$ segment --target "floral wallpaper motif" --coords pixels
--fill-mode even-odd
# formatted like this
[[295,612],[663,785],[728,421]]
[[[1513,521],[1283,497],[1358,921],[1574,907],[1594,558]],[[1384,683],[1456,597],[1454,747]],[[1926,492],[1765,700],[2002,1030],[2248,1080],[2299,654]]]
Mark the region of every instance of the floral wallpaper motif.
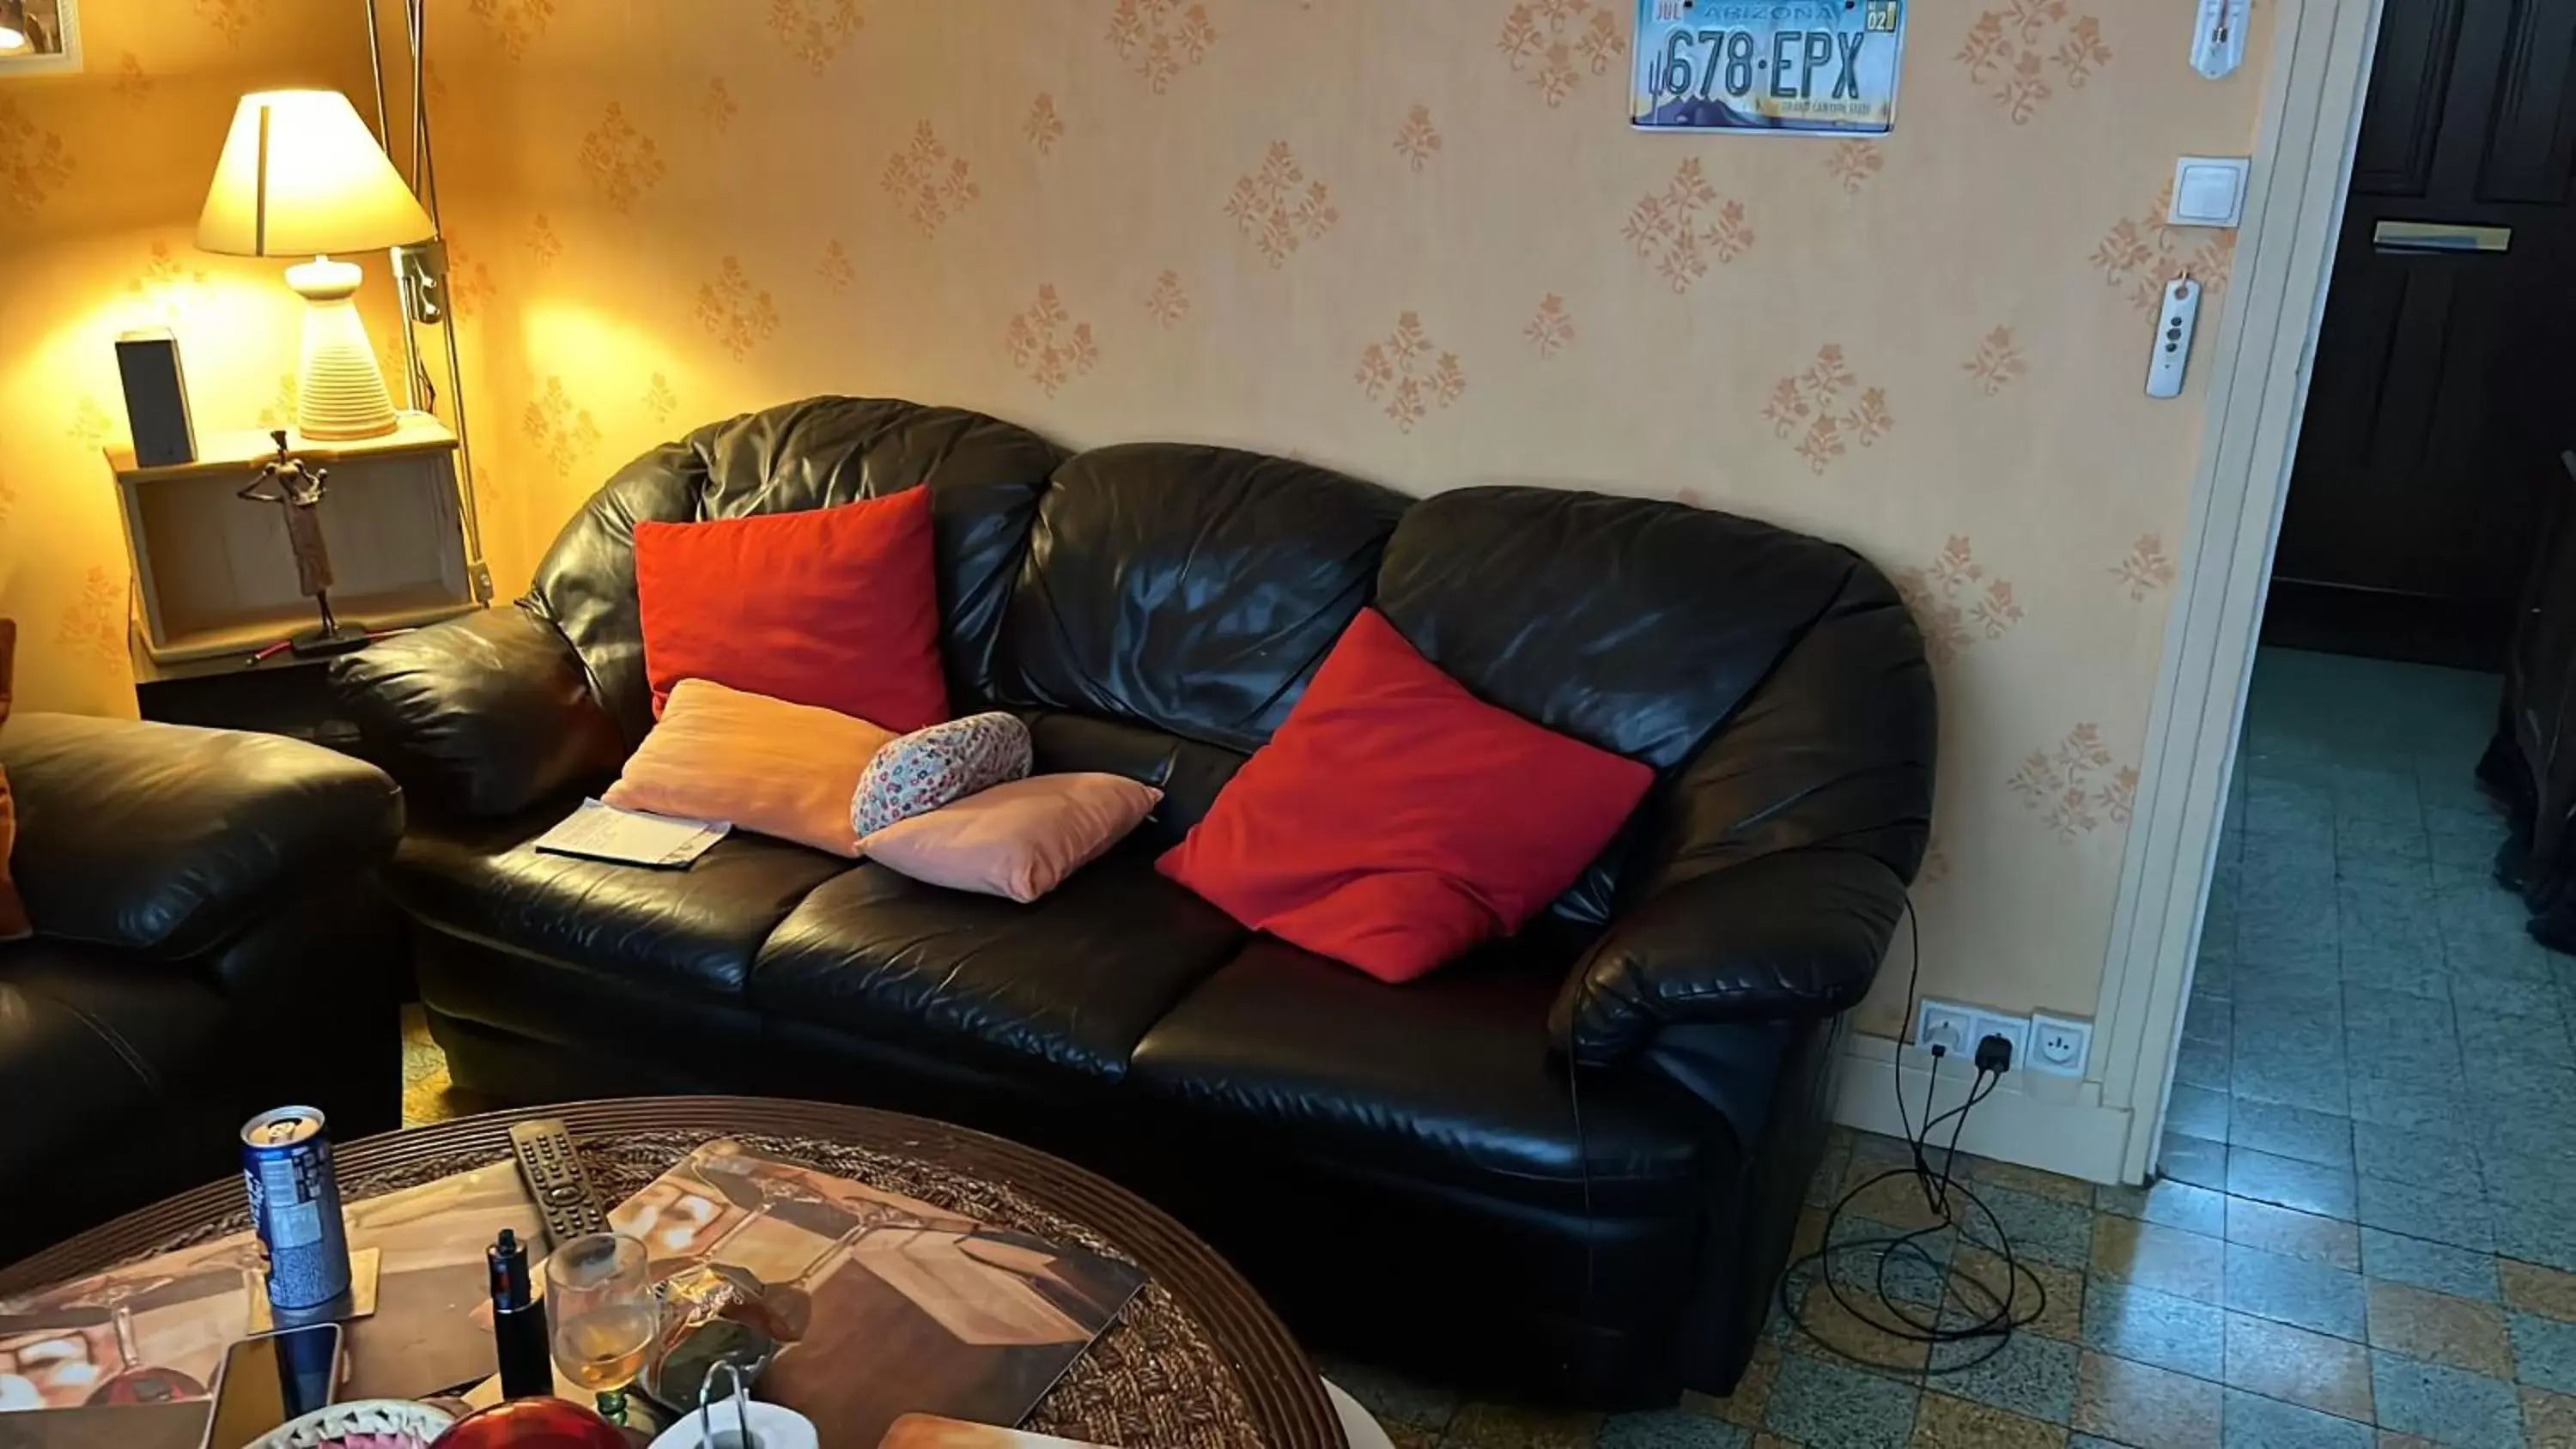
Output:
[[503,54],[513,62],[523,58],[529,45],[544,33],[555,12],[557,0],[468,0],[468,9],[486,24]]
[[1853,139],[1838,142],[1826,156],[1826,171],[1837,181],[1847,195],[1857,195],[1871,179],[1885,169],[1883,146],[1875,142]]
[[115,424],[106,409],[95,396],[82,396],[71,410],[63,428],[66,436],[85,450],[95,449],[105,444],[115,431]]
[[768,22],[773,34],[817,76],[857,37],[865,22],[857,0],[770,0]]
[[641,410],[657,423],[669,422],[680,404],[664,373],[655,372],[650,375],[645,391],[637,403]]
[[2033,750],[2009,780],[2010,789],[2061,843],[2072,843],[2108,825],[2124,827],[2131,822],[2139,777],[2137,768],[2117,765],[2096,724],[2080,722],[2052,749]]
[[2110,570],[2132,602],[2143,602],[2150,594],[2171,587],[2178,575],[2177,564],[2166,551],[2160,535],[2151,533],[2141,536],[2123,559]]
[[209,277],[204,268],[184,262],[168,242],[156,239],[149,244],[141,271],[128,282],[128,291],[150,310],[170,319],[186,305],[189,289],[203,286]]
[[855,268],[843,243],[838,238],[827,241],[814,272],[827,292],[836,295],[846,292],[855,280]]
[[128,50],[120,54],[114,90],[121,100],[131,103],[140,103],[148,100],[154,92],[154,81],[135,52]]
[[1578,337],[1577,329],[1563,297],[1550,292],[1543,297],[1535,313],[1522,330],[1522,334],[1542,360],[1553,358],[1562,350],[1573,345]]
[[0,95],[0,179],[6,180],[5,200],[10,210],[30,215],[73,178],[76,162],[61,136],[25,115],[11,99]]
[[699,104],[699,114],[708,132],[720,139],[728,133],[732,122],[739,113],[739,107],[723,77],[710,78]]
[[1522,75],[1550,108],[1560,107],[1587,76],[1610,76],[1626,54],[1629,40],[1621,24],[1621,10],[1610,0],[1521,0],[1506,11],[1496,45],[1514,73]]
[[755,288],[736,257],[729,255],[722,258],[717,276],[701,286],[695,312],[702,328],[739,362],[745,359],[754,348],[771,337],[779,327],[779,315],[769,290]]
[[1926,568],[1897,568],[1890,576],[1917,622],[1925,640],[1927,655],[1935,665],[1946,666],[1967,653],[1978,641],[2000,639],[2025,617],[2009,580],[1990,576],[1985,566],[1974,559],[1971,539],[1953,535]]
[[881,187],[894,198],[925,237],[935,236],[942,224],[974,203],[982,194],[968,161],[952,154],[937,136],[930,121],[918,122],[908,146],[890,156],[881,178]]
[[1224,205],[1224,214],[1235,221],[1240,233],[1251,241],[1273,268],[1281,267],[1304,242],[1320,240],[1337,225],[1341,217],[1324,182],[1309,179],[1286,141],[1273,141],[1258,169],[1237,179]]
[[627,212],[636,198],[659,182],[666,170],[653,140],[642,133],[627,119],[619,102],[609,102],[599,124],[583,136],[578,158],[614,211]]
[[1422,172],[1444,147],[1443,138],[1433,123],[1430,108],[1418,104],[1412,107],[1405,122],[1396,135],[1393,148],[1415,173]]
[[1176,270],[1164,269],[1143,302],[1147,313],[1161,326],[1168,329],[1188,313],[1192,304]]
[[1204,63],[1219,37],[1203,3],[1182,4],[1180,0],[1117,0],[1106,35],[1117,56],[1147,81],[1153,93],[1162,95],[1181,70]]
[[1675,293],[1685,293],[1707,273],[1712,257],[1719,265],[1731,264],[1751,250],[1756,239],[1742,201],[1723,199],[1707,179],[1700,158],[1693,156],[1682,161],[1662,192],[1645,195],[1631,209],[1621,233],[1641,261],[1649,262]]
[[2027,125],[2057,92],[2051,76],[2073,89],[2082,89],[2096,71],[2114,58],[2096,18],[2075,13],[2067,0],[2007,0],[2001,7],[1984,11],[1972,25],[1956,57],[1974,83],[1988,89],[1989,97],[2018,125]]
[[1050,93],[1042,92],[1036,96],[1022,125],[1022,135],[1042,158],[1050,155],[1065,132],[1065,126]]
[[2027,375],[2028,367],[2010,328],[1999,325],[1985,336],[1974,355],[1960,365],[1986,397],[1995,397]]
[[549,268],[564,249],[564,244],[545,213],[540,212],[534,216],[522,238],[522,244],[529,253],[536,268],[541,272]]
[[1041,284],[1033,307],[1013,317],[1005,329],[1004,344],[1015,368],[1032,379],[1050,398],[1072,378],[1089,372],[1101,356],[1090,323],[1074,321],[1053,284]]
[[1433,411],[1450,407],[1467,389],[1467,378],[1457,354],[1439,349],[1414,311],[1402,312],[1393,331],[1383,341],[1371,344],[1363,351],[1355,376],[1365,397],[1374,402],[1383,402],[1385,413],[1401,431],[1409,432]]
[[2092,261],[2111,287],[2122,289],[2135,309],[2152,314],[2159,308],[2164,287],[2186,272],[2202,284],[2205,302],[2223,292],[2231,274],[2236,231],[2171,226],[2172,183],[2169,178],[2154,205],[2138,217],[2120,220],[2093,250]]
[[238,46],[253,21],[265,7],[264,0],[194,0],[194,9],[199,18],[220,35],[227,45]]
[[1849,366],[1839,344],[1827,344],[1805,370],[1778,380],[1762,414],[1772,424],[1776,438],[1797,439],[1796,450],[1814,473],[1821,474],[1853,444],[1870,448],[1895,427],[1884,388],[1864,385]]
[[558,375],[548,375],[542,389],[523,411],[521,422],[523,434],[559,477],[569,476],[574,467],[598,447],[602,435],[589,410],[575,405]]
[[130,579],[122,567],[114,571],[105,565],[92,565],[85,571],[80,588],[60,617],[55,638],[56,645],[103,664],[118,665],[125,661]]
[[494,281],[490,267],[473,245],[461,240],[452,231],[444,238],[447,254],[447,301],[455,316],[470,318],[493,297]]

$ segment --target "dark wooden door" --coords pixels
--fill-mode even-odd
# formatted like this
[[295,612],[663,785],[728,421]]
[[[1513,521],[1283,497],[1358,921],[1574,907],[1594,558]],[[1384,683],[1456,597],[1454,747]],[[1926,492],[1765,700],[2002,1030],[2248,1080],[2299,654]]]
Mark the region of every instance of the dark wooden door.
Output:
[[2576,437],[2576,196],[2576,0],[2388,0],[2267,610],[2268,642],[2495,668],[2503,657],[2536,538],[2553,517],[2567,478],[2555,459]]

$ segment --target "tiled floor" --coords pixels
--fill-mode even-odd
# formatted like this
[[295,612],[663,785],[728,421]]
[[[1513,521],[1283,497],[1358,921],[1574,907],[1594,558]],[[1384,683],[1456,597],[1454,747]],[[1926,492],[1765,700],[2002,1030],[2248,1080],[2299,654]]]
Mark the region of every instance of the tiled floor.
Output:
[[[1407,1449],[1623,1449],[2093,1446],[2366,1449],[2576,1447],[2576,1039],[2576,963],[2530,943],[2516,902],[2484,876],[2501,827],[2468,776],[2495,709],[2491,679],[2419,668],[2268,651],[2259,663],[2163,1156],[2167,1178],[2148,1189],[2105,1189],[1990,1162],[1965,1169],[2047,1294],[2047,1310],[1999,1356],[1962,1374],[1924,1374],[1925,1355],[1836,1318],[1821,1288],[1792,1284],[1830,1340],[1889,1367],[1858,1369],[1791,1332],[1777,1317],[1740,1392],[1655,1413],[1603,1417],[1491,1404],[1353,1363],[1326,1364]],[[1824,1207],[1902,1150],[1883,1138],[1840,1136],[1811,1192],[1804,1241],[1821,1236]],[[424,1118],[465,1109],[422,1037],[406,1108]],[[2000,1282],[1998,1260],[1945,1234],[1934,1242],[1951,1281]],[[1921,1206],[1882,1189],[1860,1207],[1903,1228]],[[1924,1273],[1899,1290],[1936,1299],[1940,1275]],[[1846,1215],[1855,1233],[1889,1230]]]

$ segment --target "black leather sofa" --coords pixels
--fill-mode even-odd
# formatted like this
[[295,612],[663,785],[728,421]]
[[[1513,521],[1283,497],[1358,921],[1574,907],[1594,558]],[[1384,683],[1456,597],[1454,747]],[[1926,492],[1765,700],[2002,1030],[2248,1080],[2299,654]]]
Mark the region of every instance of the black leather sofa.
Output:
[[[1241,1265],[1313,1342],[1476,1382],[1605,1406],[1730,1388],[1757,1333],[1824,1135],[1840,1017],[1872,983],[1926,841],[1935,745],[1934,696],[1918,632],[1883,575],[1851,551],[1737,516],[1542,488],[1472,488],[1421,500],[1291,460],[1200,446],[1143,443],[1069,456],[1032,433],[979,414],[894,401],[818,398],[707,426],[626,466],[562,530],[521,604],[394,639],[334,665],[340,703],[408,790],[415,822],[386,878],[416,923],[420,991],[459,1084],[513,1099],[719,1088],[913,1109],[1011,1134],[1107,1170],[1192,1222]],[[756,836],[731,838],[683,874],[539,857],[522,844],[613,771],[650,724],[631,550],[633,525],[829,506],[927,481],[932,491],[952,699],[1025,716],[1043,769],[1111,769],[1161,786],[1165,804],[1134,840],[1031,907],[958,894]],[[1348,619],[1366,602],[1475,693],[1547,726],[1653,764],[1661,780],[1625,834],[1521,937],[1399,988],[1247,932],[1150,868],[1277,725]]]
[[321,1106],[341,1140],[398,1126],[401,1090],[398,1009],[404,976],[402,929],[373,880],[403,831],[401,794],[383,772],[337,753],[280,737],[54,714],[16,713],[0,729],[0,761],[17,798],[20,832],[11,861],[37,935],[0,946],[0,1250],[0,1265],[147,1201],[239,1171],[239,1127],[252,1113],[289,1102]]

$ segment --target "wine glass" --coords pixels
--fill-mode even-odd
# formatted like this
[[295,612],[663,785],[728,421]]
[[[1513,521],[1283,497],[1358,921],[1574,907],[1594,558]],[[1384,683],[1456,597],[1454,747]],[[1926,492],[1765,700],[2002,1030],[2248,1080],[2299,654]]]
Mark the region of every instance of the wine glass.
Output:
[[545,1303],[554,1363],[567,1380],[594,1393],[601,1416],[616,1424],[625,1424],[625,1388],[636,1379],[659,1329],[660,1308],[652,1293],[646,1246],[634,1237],[601,1233],[575,1238],[557,1248],[544,1266]]

